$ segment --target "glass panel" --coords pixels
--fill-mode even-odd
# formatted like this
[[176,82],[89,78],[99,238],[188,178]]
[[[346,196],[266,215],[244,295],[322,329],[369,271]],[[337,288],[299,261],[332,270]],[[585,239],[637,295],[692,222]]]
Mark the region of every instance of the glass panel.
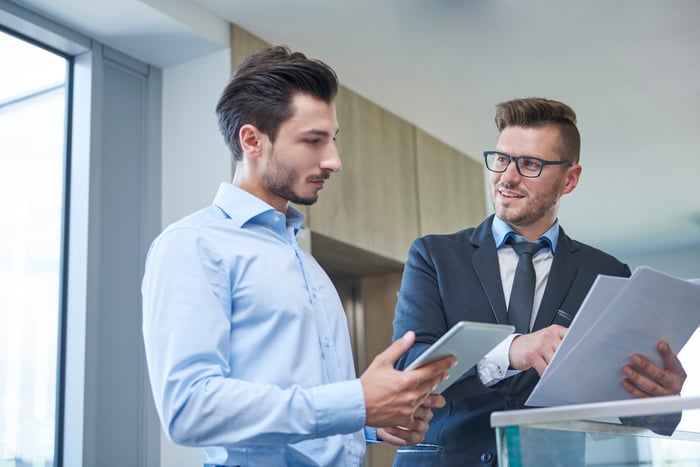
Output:
[[[545,465],[551,467],[614,467],[637,466],[662,467],[670,466],[681,467],[700,466],[700,428],[697,424],[700,408],[683,409],[681,422],[671,436],[658,435],[646,428],[622,425],[617,417],[596,417],[598,421],[584,420],[563,420],[552,422],[539,422],[500,426],[496,430],[500,466],[505,467],[532,467]],[[539,409],[532,409],[535,414]]]
[[64,58],[0,31],[0,56],[3,62],[0,77],[0,201],[2,208],[0,219],[0,466],[53,466],[56,422],[57,341],[60,305],[61,249],[63,210],[67,63]]

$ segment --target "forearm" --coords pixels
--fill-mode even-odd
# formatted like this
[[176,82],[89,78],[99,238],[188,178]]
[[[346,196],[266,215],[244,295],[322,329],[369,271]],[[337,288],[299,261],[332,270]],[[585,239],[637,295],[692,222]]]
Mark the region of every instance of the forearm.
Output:
[[288,444],[308,439],[355,432],[363,428],[365,421],[365,410],[361,387],[358,380],[342,382],[308,388],[298,386],[282,389],[274,385],[258,384],[227,378],[211,378],[197,382],[188,394],[184,389],[168,388],[157,403],[165,431],[171,439],[179,444],[194,446],[218,445],[224,446]]
[[[444,335],[459,317],[453,314],[452,319],[448,318],[448,314],[437,277],[438,272],[430,254],[426,251],[426,247],[419,238],[411,247],[408,260],[405,266],[394,319],[394,339],[398,338],[408,331],[414,331],[416,335],[415,342],[411,349],[398,360],[397,368],[401,369],[406,367],[431,345]],[[445,398],[453,399],[463,396],[484,394],[490,391],[481,382],[474,367],[456,382],[445,393]]]

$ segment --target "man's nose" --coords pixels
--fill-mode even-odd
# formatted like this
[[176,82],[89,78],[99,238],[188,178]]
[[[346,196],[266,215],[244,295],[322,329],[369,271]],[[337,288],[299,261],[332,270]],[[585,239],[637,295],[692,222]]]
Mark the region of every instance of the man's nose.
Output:
[[520,179],[521,175],[517,169],[517,163],[515,160],[511,160],[506,169],[501,175],[501,179],[510,180]]
[[320,165],[321,169],[326,170],[333,172],[340,172],[342,169],[342,165],[340,157],[339,152],[334,143],[329,148],[324,154],[323,158]]

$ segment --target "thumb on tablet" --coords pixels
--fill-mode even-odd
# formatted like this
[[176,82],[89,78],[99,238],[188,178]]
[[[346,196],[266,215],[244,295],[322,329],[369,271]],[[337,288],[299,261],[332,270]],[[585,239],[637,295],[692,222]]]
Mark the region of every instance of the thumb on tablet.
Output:
[[375,358],[375,360],[379,360],[386,364],[392,365],[407,351],[408,351],[415,341],[415,333],[412,331],[408,331],[400,338],[395,341]]

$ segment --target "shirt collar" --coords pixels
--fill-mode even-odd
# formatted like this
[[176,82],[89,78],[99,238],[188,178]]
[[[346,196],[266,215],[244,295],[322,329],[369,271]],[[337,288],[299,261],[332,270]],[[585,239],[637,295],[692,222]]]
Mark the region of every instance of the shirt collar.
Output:
[[287,226],[294,228],[295,234],[300,230],[304,222],[305,218],[304,214],[292,206],[288,206],[286,215],[276,212],[274,208],[259,198],[244,190],[230,183],[221,183],[214,200],[213,204],[220,208],[224,213],[240,227],[243,227],[247,223],[265,219],[275,215],[281,215],[285,216]]
[[[513,237],[518,241],[528,241],[524,237],[517,235],[507,223],[494,215],[492,223],[492,233],[496,244],[496,248],[499,249],[505,244],[509,237]],[[541,236],[539,240],[544,242],[551,250],[553,255],[555,253],[559,236],[559,231],[558,218],[553,225]]]

